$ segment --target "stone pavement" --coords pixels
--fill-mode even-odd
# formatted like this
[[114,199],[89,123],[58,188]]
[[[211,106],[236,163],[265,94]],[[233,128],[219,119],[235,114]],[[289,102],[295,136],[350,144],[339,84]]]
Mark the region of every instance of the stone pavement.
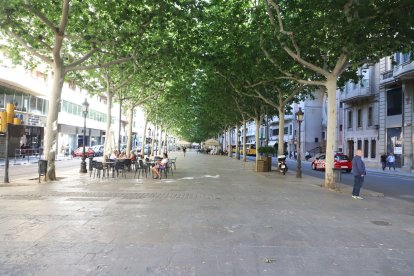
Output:
[[254,173],[252,162],[244,163],[227,157],[204,155],[189,152],[185,158],[178,152],[177,169],[173,177],[163,180],[122,178],[90,179],[88,175],[79,175],[78,168],[67,174],[60,181],[38,184],[34,180],[0,186],[0,275],[414,275],[414,205],[407,202],[385,197],[369,196],[364,200],[352,199],[350,193],[326,190],[320,187],[322,180],[306,176],[298,180],[293,173],[283,176],[274,172]]

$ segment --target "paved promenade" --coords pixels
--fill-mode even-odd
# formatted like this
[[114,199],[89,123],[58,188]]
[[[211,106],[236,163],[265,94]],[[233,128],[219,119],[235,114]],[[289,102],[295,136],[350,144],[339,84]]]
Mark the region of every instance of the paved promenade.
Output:
[[222,275],[414,275],[414,204],[386,197],[364,190],[365,200],[352,199],[349,190],[331,191],[320,187],[322,180],[306,176],[299,181],[291,171],[285,177],[276,173],[254,173],[252,162],[244,163],[227,157],[204,155],[189,152],[185,158],[182,153],[170,154],[177,157],[177,170],[171,178],[159,180],[127,178],[92,179],[87,175],[80,175],[77,169],[64,175],[60,181],[38,184],[34,179],[0,186],[0,275]]

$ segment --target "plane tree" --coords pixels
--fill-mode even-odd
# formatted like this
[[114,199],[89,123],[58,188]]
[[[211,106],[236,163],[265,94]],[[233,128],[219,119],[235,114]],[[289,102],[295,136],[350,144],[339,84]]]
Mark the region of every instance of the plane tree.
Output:
[[[47,64],[53,78],[49,97],[49,101],[44,152],[48,162],[47,180],[56,180],[55,165],[54,166],[56,144],[58,111],[63,84],[68,74],[82,70],[90,70],[107,67],[134,59],[137,54],[135,50],[135,40],[139,39],[148,26],[161,5],[144,3],[139,5],[128,2],[111,0],[107,1],[73,1],[69,0],[53,1],[33,1],[13,0],[11,1],[3,1],[0,7],[0,30],[3,40],[2,47],[6,48],[6,53],[16,61],[24,61],[34,66],[40,63]],[[104,63],[96,63],[97,60],[104,60]]]
[[[264,0],[258,5],[261,9],[265,10],[268,16],[267,24],[263,26],[263,32],[272,36],[263,36],[262,50],[274,66],[276,70],[283,74],[285,79],[294,80],[303,84],[319,86],[326,88],[328,99],[328,114],[325,183],[325,187],[331,188],[335,187],[333,173],[336,127],[336,99],[337,83],[341,78],[350,79],[357,79],[356,69],[362,65],[377,62],[380,58],[396,52],[404,52],[411,51],[413,47],[413,42],[412,38],[414,33],[413,24],[414,3],[409,0],[393,1],[389,0],[383,1],[324,1],[312,0],[300,1],[278,0]],[[276,51],[283,51],[302,68],[299,72],[286,71],[282,66],[281,61],[274,57],[271,52]]]

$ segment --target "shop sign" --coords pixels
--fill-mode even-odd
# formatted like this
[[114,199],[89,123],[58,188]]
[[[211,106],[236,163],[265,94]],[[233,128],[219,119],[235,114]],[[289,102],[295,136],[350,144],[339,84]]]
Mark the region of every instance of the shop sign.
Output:
[[29,114],[27,115],[27,119],[26,121],[28,126],[44,126],[44,119],[40,117],[42,116],[37,115]]
[[402,147],[401,146],[398,146],[394,147],[394,154],[402,154]]

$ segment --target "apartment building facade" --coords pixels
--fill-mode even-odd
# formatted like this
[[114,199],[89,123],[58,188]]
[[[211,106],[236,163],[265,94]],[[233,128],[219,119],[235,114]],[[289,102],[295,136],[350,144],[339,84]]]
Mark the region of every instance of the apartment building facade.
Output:
[[[39,149],[43,147],[45,130],[48,111],[48,95],[50,88],[51,80],[42,67],[30,71],[21,66],[16,66],[5,57],[1,55],[0,74],[0,111],[4,111],[7,103],[13,103],[15,107],[15,114],[21,119],[21,123],[25,128],[25,134],[10,153],[12,157],[23,144],[28,148],[33,149]],[[106,138],[107,105],[105,96],[89,96],[87,92],[80,89],[76,85],[66,82],[63,86],[58,119],[58,132],[56,150],[58,154],[67,146],[71,151],[83,145],[83,128],[84,120],[82,112],[82,103],[86,98],[89,103],[89,111],[86,120],[85,144],[89,146],[103,144]],[[119,105],[114,103],[112,111],[112,120],[113,143],[117,144],[119,138],[123,144],[127,142],[127,116],[121,115],[121,122],[119,126]],[[137,123],[139,119],[138,116],[134,116],[133,131],[133,145],[137,145],[142,133],[142,124]],[[4,156],[5,150],[4,143],[0,143],[0,156]],[[5,138],[0,135],[0,140]]]
[[386,153],[394,153],[396,160],[396,165],[405,171],[414,171],[413,162],[414,134],[413,124],[414,116],[414,105],[413,101],[414,87],[414,62],[410,62],[410,54],[397,53],[392,56],[381,59],[379,63],[379,124],[379,146],[378,151]]

